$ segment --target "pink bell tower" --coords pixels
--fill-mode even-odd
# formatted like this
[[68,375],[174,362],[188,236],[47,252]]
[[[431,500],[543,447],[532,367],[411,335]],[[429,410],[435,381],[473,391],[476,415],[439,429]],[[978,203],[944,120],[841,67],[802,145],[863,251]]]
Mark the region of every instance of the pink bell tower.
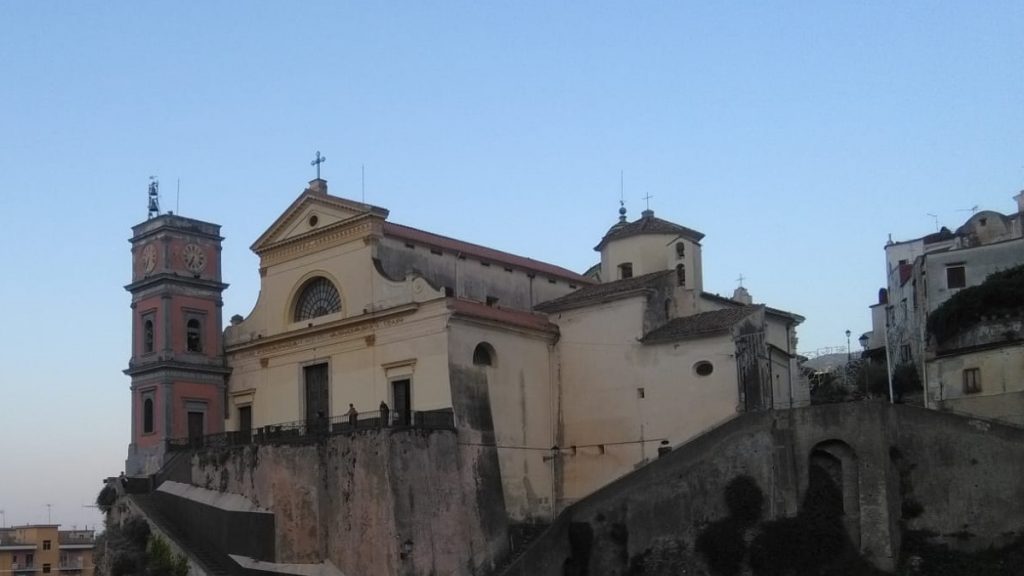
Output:
[[132,294],[132,355],[125,373],[131,377],[132,413],[132,437],[125,469],[129,475],[147,475],[158,471],[162,465],[169,441],[201,438],[206,435],[223,432],[226,382],[229,372],[222,349],[222,292],[228,286],[221,281],[221,226],[168,213],[158,215],[151,202],[150,219],[133,227],[132,246],[132,282],[124,288]]

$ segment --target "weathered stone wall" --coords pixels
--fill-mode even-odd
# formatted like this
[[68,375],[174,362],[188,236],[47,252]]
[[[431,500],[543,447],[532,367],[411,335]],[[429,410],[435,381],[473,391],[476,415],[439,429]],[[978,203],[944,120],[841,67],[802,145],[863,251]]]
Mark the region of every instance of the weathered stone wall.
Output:
[[[741,415],[569,507],[555,523],[502,574],[529,576],[640,574],[726,574],[712,569],[700,547],[701,537],[735,546],[735,560],[757,574],[808,573],[822,566],[813,562],[845,561],[836,573],[874,574],[872,566],[890,571],[897,566],[903,538],[974,549],[1003,545],[1021,536],[1024,515],[1024,430],[914,407],[873,402],[859,402]],[[740,478],[764,501],[759,513],[743,521],[726,502],[727,488]],[[814,459],[837,462],[832,487],[837,516],[821,516],[821,501],[814,502],[815,474],[822,474]],[[819,530],[830,528],[831,543]],[[765,566],[764,562],[780,562],[785,565]]]
[[500,483],[492,449],[461,444],[453,431],[383,430],[366,431],[352,436],[331,436],[315,444],[252,446],[205,451],[192,459],[192,482],[205,488],[244,495],[257,505],[275,513],[277,562],[316,563],[328,559],[347,574],[474,574],[490,569],[506,547],[507,529],[504,522],[495,522],[493,511],[480,509],[482,495],[496,491],[500,498]]
[[907,529],[924,532],[930,540],[943,542],[960,549],[976,549],[1003,544],[1024,533],[1024,429],[918,408],[900,406],[896,408],[898,418],[893,422],[898,440],[897,458],[903,473],[904,508],[907,512]]

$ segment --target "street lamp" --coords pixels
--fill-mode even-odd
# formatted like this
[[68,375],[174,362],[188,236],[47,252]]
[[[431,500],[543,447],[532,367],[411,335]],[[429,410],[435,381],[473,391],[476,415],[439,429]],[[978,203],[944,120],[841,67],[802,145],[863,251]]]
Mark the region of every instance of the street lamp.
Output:
[[851,332],[848,328],[845,332],[846,337],[847,341],[847,363],[849,364],[851,360],[850,340]]
[[868,347],[869,339],[869,338],[867,334],[863,334],[859,339],[859,341],[863,349],[866,351]]

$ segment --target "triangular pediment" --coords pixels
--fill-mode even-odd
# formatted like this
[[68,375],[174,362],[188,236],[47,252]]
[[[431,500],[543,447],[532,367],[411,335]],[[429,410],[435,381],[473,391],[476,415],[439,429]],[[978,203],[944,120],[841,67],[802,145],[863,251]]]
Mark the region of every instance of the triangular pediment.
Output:
[[339,226],[346,222],[370,216],[374,216],[385,219],[389,213],[386,209],[333,196],[307,189],[297,198],[251,246],[252,250],[258,254],[270,248],[300,237],[308,236],[318,231]]

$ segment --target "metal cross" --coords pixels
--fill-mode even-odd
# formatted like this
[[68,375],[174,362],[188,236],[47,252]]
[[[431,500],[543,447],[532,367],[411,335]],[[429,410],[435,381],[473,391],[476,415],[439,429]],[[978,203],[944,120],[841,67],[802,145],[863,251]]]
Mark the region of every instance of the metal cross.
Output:
[[650,202],[649,202],[653,197],[652,195],[648,194],[648,195],[642,198],[646,201],[646,209],[650,211]]
[[311,165],[316,167],[317,177],[318,181],[320,178],[320,165],[327,160],[326,156],[321,156],[320,151],[316,151],[316,159],[311,161]]
[[743,287],[743,282],[746,278],[741,273],[737,279],[738,282],[740,287]]

